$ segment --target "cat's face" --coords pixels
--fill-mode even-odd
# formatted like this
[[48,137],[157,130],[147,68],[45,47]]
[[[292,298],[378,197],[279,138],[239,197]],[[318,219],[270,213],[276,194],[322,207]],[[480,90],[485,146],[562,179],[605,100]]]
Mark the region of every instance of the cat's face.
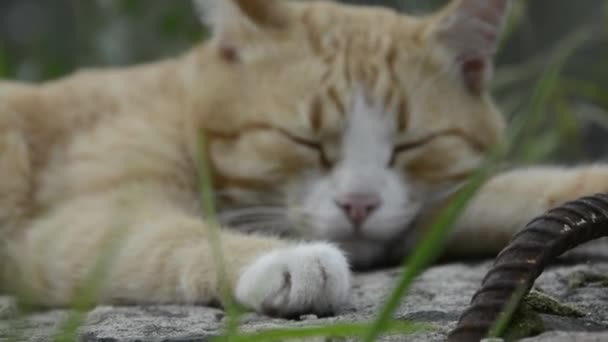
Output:
[[332,240],[343,247],[355,265],[362,266],[375,263],[396,240],[403,239],[421,209],[436,197],[465,180],[476,168],[486,152],[501,139],[503,122],[487,94],[485,87],[505,7],[505,0],[464,0],[456,2],[435,16],[415,19],[384,9],[355,7],[320,1],[292,2],[261,0],[237,1],[202,1],[216,32],[206,53],[212,61],[202,67],[209,81],[200,98],[204,125],[210,141],[210,153],[219,191],[226,199],[226,222],[253,230],[287,230],[304,238]]

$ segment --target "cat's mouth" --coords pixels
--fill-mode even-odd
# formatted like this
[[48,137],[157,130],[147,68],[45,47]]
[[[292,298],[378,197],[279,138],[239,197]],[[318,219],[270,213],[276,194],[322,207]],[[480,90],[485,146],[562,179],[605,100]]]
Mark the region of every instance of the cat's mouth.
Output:
[[417,245],[423,230],[423,223],[427,219],[425,216],[429,211],[420,211],[412,220],[403,223],[402,227],[396,233],[389,237],[380,237],[369,234],[353,234],[349,237],[345,237],[333,240],[347,255],[350,262],[353,268],[360,271],[398,265],[402,262],[404,257],[411,253]]
[[306,215],[289,215],[290,211],[284,206],[271,205],[224,208],[218,214],[218,221],[222,227],[239,231],[246,234],[257,234],[308,240],[323,240],[333,242],[340,245],[357,246],[366,246],[373,245],[385,248],[401,248],[405,245],[408,250],[410,246],[416,240],[421,223],[427,219],[430,212],[429,208],[435,206],[438,202],[436,197],[434,201],[428,201],[414,209],[402,209],[412,214],[398,216],[386,217],[359,227],[355,227],[343,221],[329,222],[318,221],[312,213],[306,213]]

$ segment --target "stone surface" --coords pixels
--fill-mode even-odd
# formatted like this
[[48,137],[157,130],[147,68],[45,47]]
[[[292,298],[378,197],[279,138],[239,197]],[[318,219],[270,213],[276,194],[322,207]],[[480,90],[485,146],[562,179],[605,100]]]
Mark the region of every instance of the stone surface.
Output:
[[[608,273],[608,243],[603,242],[572,254],[544,273],[536,283],[536,288],[563,303],[574,307],[587,314],[582,317],[558,316],[554,314],[541,314],[547,332],[524,341],[608,341],[608,283],[605,277]],[[192,306],[109,307],[105,306],[96,309],[88,314],[81,336],[83,341],[206,341],[219,334],[226,319],[222,311],[218,309]],[[459,314],[466,306],[490,265],[490,261],[475,262],[459,262],[436,265],[420,276],[396,313],[397,318],[430,324],[432,330],[409,336],[386,336],[383,341],[441,341],[454,326]],[[243,317],[242,329],[249,331],[278,327],[319,325],[337,322],[362,322],[372,319],[389,292],[400,272],[397,268],[356,275],[351,304],[335,317],[323,318],[307,316],[298,321],[272,319],[249,313]],[[13,321],[6,319],[14,312],[11,298],[5,297],[0,300],[0,341],[10,337],[14,340],[33,341],[50,341],[58,328],[71,315],[66,310],[57,310],[35,313]]]

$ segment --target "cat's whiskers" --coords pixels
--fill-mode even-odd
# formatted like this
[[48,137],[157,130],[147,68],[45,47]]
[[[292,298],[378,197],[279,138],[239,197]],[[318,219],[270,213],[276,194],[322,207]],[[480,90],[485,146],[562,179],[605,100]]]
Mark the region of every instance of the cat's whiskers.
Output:
[[287,212],[285,206],[273,205],[257,205],[238,208],[230,208],[219,213],[218,218],[221,224],[226,227],[248,233],[258,233],[274,235],[282,235],[289,231],[289,221],[287,217]]
[[242,220],[246,218],[267,217],[271,217],[284,216],[286,211],[285,207],[271,206],[250,206],[246,207],[233,209],[228,209],[219,213],[218,217],[220,221]]

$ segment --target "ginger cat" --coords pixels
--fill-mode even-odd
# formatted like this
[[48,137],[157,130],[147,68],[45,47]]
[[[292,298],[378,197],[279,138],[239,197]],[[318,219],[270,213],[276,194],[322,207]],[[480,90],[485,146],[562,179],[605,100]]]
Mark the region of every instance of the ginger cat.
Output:
[[[501,140],[506,125],[486,90],[508,0],[456,0],[432,16],[413,18],[383,8],[353,6],[324,1],[239,0],[197,0],[205,21],[213,29],[211,39],[180,57],[152,64],[120,69],[82,71],[64,79],[37,85],[0,83],[0,225],[4,288],[24,291],[39,305],[60,306],[69,304],[108,247],[108,235],[120,233],[120,247],[112,251],[98,300],[103,303],[211,303],[220,299],[219,278],[209,239],[212,231],[199,204],[198,133],[207,137],[205,160],[210,167],[222,229],[220,239],[228,283],[237,302],[259,312],[279,316],[333,313],[349,300],[350,266],[361,269],[395,261],[414,243],[409,235],[419,214],[473,172],[488,151]],[[507,172],[488,182],[456,225],[448,251],[465,254],[497,252],[528,219],[557,203],[607,188],[608,168],[601,166],[576,169],[542,168]]]

